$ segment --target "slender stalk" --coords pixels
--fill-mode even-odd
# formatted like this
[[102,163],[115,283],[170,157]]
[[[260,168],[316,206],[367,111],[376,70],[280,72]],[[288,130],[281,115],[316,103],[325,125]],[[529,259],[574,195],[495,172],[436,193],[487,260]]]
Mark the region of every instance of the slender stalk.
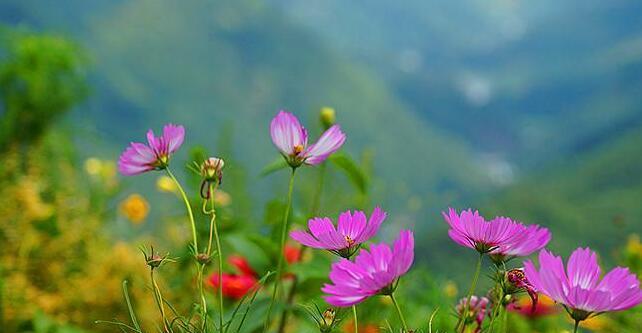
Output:
[[288,228],[288,220],[291,207],[294,183],[294,179],[296,168],[292,168],[292,170],[289,181],[289,186],[285,210],[281,230],[280,248],[278,254],[277,274],[273,289],[271,300],[264,325],[263,332],[267,332],[270,324],[271,314],[281,281],[283,270],[284,255],[283,254]]
[[223,271],[223,260],[222,249],[219,236],[218,227],[215,221],[216,217],[215,206],[215,198],[214,200],[215,191],[218,185],[218,182],[215,186],[210,184],[210,197],[211,209],[210,232],[207,253],[208,257],[211,253],[212,237],[212,230],[214,235],[217,250],[218,270],[219,288],[218,293],[219,299],[219,328],[221,333],[223,333],[224,306],[223,303],[223,291],[222,293],[223,283],[222,277]]
[[161,314],[161,318],[163,323],[164,328],[164,332],[170,332],[168,323],[166,317],[165,309],[164,308],[164,304],[161,292],[155,280],[154,274],[154,270],[152,268],[150,271],[150,276],[152,284],[152,286],[154,294],[154,298],[157,305]]
[[574,329],[574,333],[577,333],[578,331],[578,327],[580,322],[579,320],[575,320]]
[[[327,162],[324,161],[320,166],[319,173],[317,188],[312,200],[312,204],[310,212],[310,217],[314,217],[318,215],[320,207],[325,175],[327,167]],[[290,305],[293,303],[297,290],[297,286],[299,281],[295,278],[291,285],[289,293],[287,297],[287,304]],[[289,313],[288,309],[285,309],[282,314],[279,324],[278,332],[283,333],[287,323]],[[301,245],[301,257],[303,257],[305,253],[309,248]]]
[[354,332],[357,333],[358,333],[358,318],[357,314],[356,305],[352,305],[353,318],[354,322]]
[[[171,171],[168,166],[165,170],[170,178],[171,178],[178,188],[186,208],[190,222],[193,240],[193,248],[195,257],[199,252],[197,236],[196,227],[194,216],[189,200],[183,188],[180,183]],[[201,314],[203,322],[203,328],[205,327],[207,314],[206,301],[204,296],[202,276],[203,267],[196,260],[195,262],[197,273],[197,283],[199,283],[199,293],[201,300]]]
[[165,169],[168,175],[174,182],[179,190],[181,196],[188,212],[188,216],[190,220],[192,232],[193,239],[193,243],[194,251],[198,254],[198,244],[196,230],[196,226],[191,206],[188,198],[185,192],[179,182],[168,167]]
[[390,295],[389,295],[395,308],[396,308],[399,318],[402,324],[405,333],[409,332],[408,327],[405,320],[400,308],[392,292]]
[[[467,299],[464,307],[464,311],[468,311],[469,306],[470,302],[472,296],[475,291],[479,276],[481,270],[481,266],[483,255],[484,254],[480,253],[471,285],[469,291],[467,295]],[[462,320],[464,316],[463,313],[459,319],[456,326],[456,331],[461,324],[461,329],[460,333],[463,333],[466,325]]]
[[199,294],[201,301],[201,307],[202,325],[202,329],[204,330],[206,326],[207,316],[207,305],[204,292],[203,283],[203,277],[204,265],[202,264],[198,264],[197,262],[197,279],[199,287]]
[[497,285],[496,288],[498,288],[499,287],[499,296],[491,313],[491,321],[489,325],[489,332],[494,332],[494,327],[495,319],[500,315],[502,308],[502,304],[501,304],[504,297],[503,293],[503,289]]

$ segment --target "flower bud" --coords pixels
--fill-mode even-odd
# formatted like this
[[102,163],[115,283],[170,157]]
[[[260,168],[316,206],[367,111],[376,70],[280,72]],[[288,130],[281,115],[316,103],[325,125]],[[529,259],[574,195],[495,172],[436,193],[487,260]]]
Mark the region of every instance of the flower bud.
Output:
[[319,322],[319,331],[323,333],[325,333],[332,332],[335,326],[337,321],[336,318],[336,312],[333,308],[328,308],[322,313],[321,314],[321,319]]
[[214,157],[210,157],[202,163],[201,168],[201,174],[204,179],[210,182],[215,181],[221,182],[222,177],[222,170],[224,166],[224,162],[222,159]]
[[507,295],[511,295],[520,292],[527,292],[532,301],[531,312],[534,312],[537,306],[538,296],[535,289],[526,277],[524,271],[520,268],[512,269],[506,272],[505,277],[505,282],[504,293]]
[[205,253],[200,253],[196,255],[196,258],[197,262],[203,265],[209,264],[211,261],[211,257]]
[[151,267],[151,268],[155,268],[160,266],[163,260],[164,259],[157,254],[154,254],[146,260],[147,265]]
[[323,319],[326,324],[331,324],[334,320],[336,315],[336,311],[334,309],[330,308],[329,308],[323,312]]
[[333,108],[329,107],[322,107],[320,111],[320,119],[322,126],[326,129],[330,128],[336,121],[336,116],[335,111]]
[[166,262],[173,262],[175,261],[169,257],[169,253],[164,256],[160,256],[157,252],[155,252],[153,247],[149,250],[149,254],[145,247],[141,247],[140,249],[143,254],[146,263],[152,270],[161,266]]

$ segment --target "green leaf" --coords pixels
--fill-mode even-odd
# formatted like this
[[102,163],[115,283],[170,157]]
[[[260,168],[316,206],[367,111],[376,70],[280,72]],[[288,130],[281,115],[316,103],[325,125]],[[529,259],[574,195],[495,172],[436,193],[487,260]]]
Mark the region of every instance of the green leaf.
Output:
[[357,164],[351,157],[345,154],[341,153],[335,153],[329,157],[329,160],[337,166],[343,171],[355,187],[363,194],[367,194],[368,190],[368,178],[366,174]]
[[260,177],[264,177],[282,169],[289,167],[288,163],[287,163],[283,157],[279,157],[279,158],[270,163],[263,168],[260,174]]

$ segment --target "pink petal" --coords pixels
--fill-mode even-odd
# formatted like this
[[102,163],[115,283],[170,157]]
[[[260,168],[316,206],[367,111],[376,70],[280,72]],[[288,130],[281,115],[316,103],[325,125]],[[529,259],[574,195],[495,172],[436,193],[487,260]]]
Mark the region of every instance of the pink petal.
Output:
[[358,243],[362,243],[370,239],[375,236],[379,229],[382,223],[385,219],[387,217],[387,213],[378,206],[374,208],[367,225],[363,230],[360,235],[357,236],[355,240]]
[[306,151],[305,155],[307,156],[305,163],[311,165],[315,165],[322,162],[330,155],[340,148],[346,140],[346,136],[341,130],[339,125],[334,125],[324,132],[315,144],[311,145]]
[[355,211],[354,215],[351,214],[349,210],[339,215],[337,229],[340,234],[350,237],[350,239],[356,241],[359,235],[362,233],[366,226],[366,218],[365,214],[361,211]]
[[290,232],[290,237],[293,239],[306,246],[314,248],[323,249],[324,245],[307,232],[306,232],[298,230]]
[[280,111],[273,119],[270,126],[270,132],[272,140],[276,147],[285,155],[291,155],[294,151],[294,147],[298,145],[304,148],[307,146],[307,132],[301,125],[296,117],[291,113],[284,111]]
[[587,248],[586,249],[578,248],[571,255],[568,261],[567,268],[568,276],[571,286],[579,286],[585,289],[591,289],[596,285],[599,279],[601,271],[597,261],[597,257],[596,253]]
[[166,124],[163,129],[163,140],[167,146],[167,153],[170,154],[174,153],[183,143],[185,134],[185,130],[183,126],[171,124]]

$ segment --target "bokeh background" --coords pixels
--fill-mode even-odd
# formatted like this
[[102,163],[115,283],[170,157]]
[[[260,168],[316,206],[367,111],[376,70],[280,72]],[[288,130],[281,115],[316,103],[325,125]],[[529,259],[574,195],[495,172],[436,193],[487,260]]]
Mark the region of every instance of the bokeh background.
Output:
[[[603,265],[626,264],[640,271],[642,263],[642,152],[642,2],[621,0],[553,1],[481,0],[453,1],[237,0],[233,1],[91,0],[1,0],[0,11],[0,251],[0,323],[7,331],[60,332],[111,331],[115,328],[93,324],[96,319],[128,318],[121,294],[121,281],[128,280],[141,317],[155,319],[138,244],[150,244],[185,258],[189,235],[174,188],[157,173],[126,179],[116,174],[115,161],[128,142],[144,140],[144,131],[173,121],[187,127],[186,144],[172,162],[197,199],[198,178],[181,166],[211,153],[227,160],[223,192],[219,199],[226,243],[232,251],[246,256],[257,270],[267,270],[274,259],[266,244],[282,209],[288,173],[265,170],[278,156],[269,139],[268,123],[280,108],[296,113],[316,137],[320,132],[319,111],[330,106],[348,137],[340,159],[330,162],[320,212],[334,217],[343,209],[382,207],[390,213],[382,238],[387,241],[402,227],[414,228],[417,236],[417,271],[407,283],[426,294],[411,301],[415,321],[424,321],[438,304],[454,304],[473,268],[475,255],[449,241],[440,212],[449,206],[478,209],[487,216],[504,215],[551,228],[554,236],[549,248],[565,254],[580,245],[599,250]],[[295,196],[294,223],[306,223],[319,173],[311,168],[301,173]],[[639,311],[605,318],[590,329],[606,332],[636,332],[642,319]],[[167,285],[191,295],[191,278],[181,275],[188,263],[180,261],[167,273]],[[555,325],[565,320],[557,318],[542,322],[522,319],[520,331],[561,332]],[[313,275],[307,267],[299,272],[313,296],[326,271]],[[190,303],[178,292],[172,296],[187,309]],[[447,305],[441,311],[444,323],[452,320]],[[292,332],[306,329],[302,316]],[[382,318],[370,318],[375,328]]]

